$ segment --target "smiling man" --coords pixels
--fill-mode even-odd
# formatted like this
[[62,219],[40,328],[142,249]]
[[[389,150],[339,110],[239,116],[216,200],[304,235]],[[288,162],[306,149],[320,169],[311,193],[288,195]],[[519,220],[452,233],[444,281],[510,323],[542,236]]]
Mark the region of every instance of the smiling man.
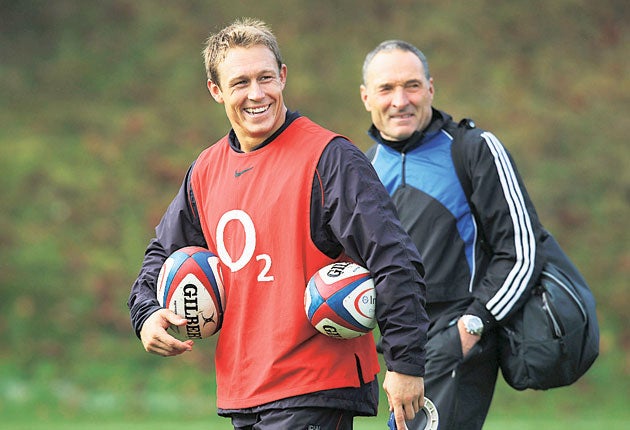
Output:
[[[460,143],[460,149],[472,186],[470,204],[460,183],[451,154],[451,149],[458,124],[448,114],[433,107],[434,85],[426,57],[414,46],[402,40],[389,40],[381,43],[366,56],[363,67],[363,82],[360,88],[361,99],[372,120],[369,135],[376,143],[367,153],[396,205],[403,227],[409,232],[423,259],[426,271],[427,309],[430,321],[425,380],[427,397],[434,402],[440,416],[439,430],[478,430],[482,428],[491,403],[498,373],[497,326],[506,321],[521,305],[536,281],[544,260],[537,246],[544,234],[536,213],[510,155],[495,136],[468,123]],[[474,207],[483,225],[476,225],[470,205]],[[417,423],[407,423],[410,430],[419,428]],[[384,344],[382,350],[386,355],[388,346]]]
[[287,79],[287,67],[282,61],[276,39],[267,26],[258,20],[239,20],[209,38],[203,53],[208,77],[207,86],[212,98],[224,107],[232,129],[216,143],[203,151],[191,166],[178,193],[164,215],[146,251],[141,271],[131,290],[129,301],[132,323],[146,350],[164,356],[176,356],[192,349],[192,341],[180,341],[165,332],[170,324],[183,325],[186,320],[159,306],[155,295],[157,274],[168,255],[181,247],[195,245],[207,248],[220,258],[226,297],[226,307],[215,353],[218,414],[231,418],[235,430],[307,429],[334,430],[353,429],[353,416],[377,414],[379,366],[372,334],[342,341],[321,334],[309,323],[304,310],[304,291],[309,278],[323,266],[347,258],[367,268],[375,281],[377,318],[383,341],[389,352],[384,356],[387,369],[383,385],[400,429],[404,428],[404,419],[412,419],[424,403],[424,350],[428,321],[424,306],[423,266],[419,254],[397,218],[394,206],[370,163],[361,151],[345,138],[286,108],[282,93]]
[[276,59],[265,44],[248,47],[233,47],[226,52],[224,60],[217,65],[213,63],[210,67],[210,76],[207,85],[211,95],[219,103],[224,104],[227,116],[244,152],[251,152],[283,125],[287,110],[283,100],[283,91],[286,82],[287,68],[285,64],[278,64]]
[[434,93],[433,80],[425,70],[422,61],[416,55],[400,50],[391,49],[379,51],[370,61],[364,71],[364,83],[361,87],[361,96],[367,111],[371,113],[372,122],[383,138],[392,141],[404,141],[417,131],[424,130],[431,121],[432,117],[432,105]]

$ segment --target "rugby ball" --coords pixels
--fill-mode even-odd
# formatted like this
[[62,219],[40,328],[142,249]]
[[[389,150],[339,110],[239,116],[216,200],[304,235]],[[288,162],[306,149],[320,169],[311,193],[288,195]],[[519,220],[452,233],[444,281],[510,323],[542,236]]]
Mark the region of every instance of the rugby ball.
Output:
[[373,281],[368,270],[359,265],[349,262],[338,262],[326,266],[317,271],[311,278],[306,287],[304,301],[306,316],[315,329],[330,337],[341,339],[349,339],[364,335],[372,330],[376,324],[375,312],[376,302],[376,295]]
[[181,338],[196,339],[206,338],[215,334],[221,327],[225,302],[224,288],[219,263],[219,258],[208,250],[201,247],[191,246],[179,249],[170,255],[165,261],[159,273],[157,283],[157,298],[161,306],[172,311],[188,320],[187,324],[181,327],[175,326],[170,327],[173,333]]

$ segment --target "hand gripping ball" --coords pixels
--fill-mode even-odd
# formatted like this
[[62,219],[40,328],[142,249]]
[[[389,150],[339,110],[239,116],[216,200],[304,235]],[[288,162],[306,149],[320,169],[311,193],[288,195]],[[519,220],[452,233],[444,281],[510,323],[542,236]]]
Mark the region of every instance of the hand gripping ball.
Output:
[[169,256],[164,263],[159,274],[157,284],[157,298],[161,306],[169,309],[188,320],[187,324],[181,327],[171,326],[170,328],[179,338],[199,339],[214,335],[221,327],[225,302],[224,289],[218,257],[206,249],[199,247],[192,246],[179,249]]

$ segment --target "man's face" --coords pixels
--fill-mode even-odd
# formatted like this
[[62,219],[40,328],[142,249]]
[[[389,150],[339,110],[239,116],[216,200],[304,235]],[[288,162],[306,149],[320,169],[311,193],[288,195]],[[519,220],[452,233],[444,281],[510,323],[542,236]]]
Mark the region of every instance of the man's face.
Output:
[[434,91],[432,78],[427,80],[422,63],[418,57],[411,52],[400,50],[378,52],[368,66],[365,76],[365,83],[360,87],[361,97],[367,111],[371,113],[372,122],[380,132],[382,137],[391,141],[398,141],[407,139],[416,131],[423,130],[430,122],[432,113],[431,109]]
[[229,50],[224,61],[218,66],[219,84],[208,80],[208,88],[213,98],[219,103],[224,104],[227,116],[244,151],[248,152],[261,143],[281,127],[285,119],[286,109],[284,105],[282,92],[286,81],[286,68],[284,64],[279,71],[273,52],[263,45],[257,45],[249,48],[236,47]]

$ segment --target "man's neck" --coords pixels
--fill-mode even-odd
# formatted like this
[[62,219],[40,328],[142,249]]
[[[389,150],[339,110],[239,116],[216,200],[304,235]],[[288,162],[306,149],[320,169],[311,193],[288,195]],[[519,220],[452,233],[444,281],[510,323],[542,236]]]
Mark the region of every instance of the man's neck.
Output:
[[237,152],[252,152],[265,146],[272,141],[293,121],[301,116],[298,111],[293,111],[285,110],[285,115],[283,124],[270,136],[263,141],[261,141],[252,145],[245,145],[241,142],[233,129],[230,131],[229,136],[230,146]]

